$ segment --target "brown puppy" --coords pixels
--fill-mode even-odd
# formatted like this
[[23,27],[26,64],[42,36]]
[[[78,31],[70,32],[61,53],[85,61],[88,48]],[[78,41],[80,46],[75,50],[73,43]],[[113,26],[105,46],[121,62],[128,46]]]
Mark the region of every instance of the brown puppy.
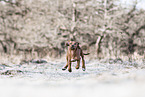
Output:
[[85,71],[85,64],[84,55],[88,55],[89,53],[88,54],[84,54],[81,48],[80,47],[78,42],[72,41],[68,41],[66,44],[67,47],[68,45],[68,49],[66,57],[67,61],[67,63],[65,67],[63,68],[62,69],[62,70],[66,70],[68,66],[68,71],[71,72],[72,72],[71,66],[71,62],[73,62],[77,61],[77,66],[74,68],[79,69],[80,65],[80,60],[82,57],[82,70]]

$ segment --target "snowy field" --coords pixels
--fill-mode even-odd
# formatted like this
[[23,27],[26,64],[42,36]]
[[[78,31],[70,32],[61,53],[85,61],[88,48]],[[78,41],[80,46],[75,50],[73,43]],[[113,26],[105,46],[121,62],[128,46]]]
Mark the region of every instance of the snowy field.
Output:
[[75,69],[75,62],[72,66],[72,73],[70,73],[66,70],[67,71],[62,71],[61,68],[65,65],[65,61],[61,62],[60,61],[54,62],[49,61],[51,62],[43,63],[35,63],[31,62],[27,63],[23,63],[20,65],[9,64],[9,65],[4,64],[0,64],[0,97],[145,97],[145,66],[144,62],[138,63],[120,62],[90,61],[86,61],[86,71],[82,71],[81,68],[78,70]]

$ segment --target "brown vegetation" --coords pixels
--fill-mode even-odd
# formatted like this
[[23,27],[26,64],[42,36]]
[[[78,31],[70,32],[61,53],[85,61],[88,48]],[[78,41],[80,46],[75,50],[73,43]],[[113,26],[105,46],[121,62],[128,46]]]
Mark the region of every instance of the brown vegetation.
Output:
[[117,3],[118,5],[114,2],[120,2],[116,0],[0,0],[0,52],[13,55],[14,54],[21,54],[34,56],[43,57],[48,55],[55,57],[61,57],[65,52],[65,40],[72,40],[80,42],[80,45],[84,47],[87,50],[91,50],[87,47],[90,47],[96,54],[93,53],[92,55],[97,55],[97,57],[102,58],[108,57],[109,58],[113,57],[118,58],[121,56],[130,56],[136,53],[141,56],[144,56],[145,50],[144,52],[145,46],[145,10],[135,8],[137,4],[136,2],[132,7],[126,8],[123,7]]

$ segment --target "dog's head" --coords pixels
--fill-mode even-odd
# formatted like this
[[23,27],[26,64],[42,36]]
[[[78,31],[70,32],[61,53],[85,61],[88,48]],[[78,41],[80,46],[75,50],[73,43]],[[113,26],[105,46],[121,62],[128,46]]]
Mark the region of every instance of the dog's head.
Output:
[[66,41],[66,46],[69,46],[70,49],[73,50],[77,49],[79,47],[79,43],[74,41],[68,41],[67,43]]

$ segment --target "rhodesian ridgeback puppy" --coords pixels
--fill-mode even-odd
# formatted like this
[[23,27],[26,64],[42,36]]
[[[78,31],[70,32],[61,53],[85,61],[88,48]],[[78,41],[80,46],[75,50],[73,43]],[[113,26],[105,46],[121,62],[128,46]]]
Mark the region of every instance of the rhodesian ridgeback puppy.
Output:
[[68,45],[67,56],[66,54],[67,63],[65,67],[63,68],[62,69],[62,70],[66,70],[68,67],[68,71],[71,72],[72,72],[71,66],[71,62],[76,62],[77,60],[77,64],[75,68],[78,69],[79,69],[80,65],[80,61],[82,57],[82,70],[85,71],[86,70],[85,65],[84,55],[88,55],[89,53],[88,54],[84,54],[81,48],[80,47],[78,42],[72,41],[68,41],[66,44],[67,47]]

